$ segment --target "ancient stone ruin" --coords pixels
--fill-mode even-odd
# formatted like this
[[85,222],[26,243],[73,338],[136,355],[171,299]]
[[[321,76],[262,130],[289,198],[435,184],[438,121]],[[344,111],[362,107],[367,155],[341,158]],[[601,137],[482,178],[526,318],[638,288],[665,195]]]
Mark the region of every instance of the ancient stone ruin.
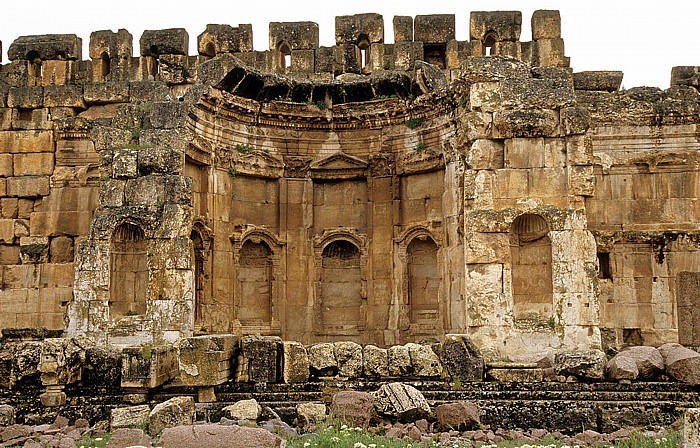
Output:
[[384,18],[376,13],[335,17],[336,46],[319,47],[319,25],[312,22],[270,23],[270,49],[253,50],[251,25],[209,25],[197,38],[198,55],[188,55],[189,34],[183,29],[145,31],[134,58],[133,37],[128,31],[96,31],[90,35],[89,59],[82,60],[82,39],[75,35],[22,36],[8,47],[9,62],[0,67],[0,309],[2,387],[35,389],[43,406],[79,406],[69,398],[92,387],[137,403],[154,398],[152,392],[175,378],[203,403],[210,402],[231,383],[294,383],[320,377],[418,378],[465,383],[483,380],[537,382],[548,378],[602,380],[608,354],[627,346],[672,347],[650,378],[648,364],[619,359],[607,368],[614,380],[673,378],[695,386],[700,380],[693,371],[700,357],[669,344],[700,345],[700,103],[699,67],[674,67],[669,90],[646,87],[621,90],[621,71],[573,72],[565,54],[558,11],[536,11],[532,17],[532,40],[522,41],[520,12],[472,12],[469,18],[470,41],[455,40],[456,15],[394,16],[394,44],[384,43]]

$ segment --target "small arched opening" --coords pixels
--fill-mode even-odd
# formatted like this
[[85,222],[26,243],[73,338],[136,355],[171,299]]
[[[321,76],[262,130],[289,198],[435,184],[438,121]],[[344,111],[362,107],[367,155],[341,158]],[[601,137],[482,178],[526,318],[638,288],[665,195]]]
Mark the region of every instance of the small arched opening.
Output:
[[361,70],[364,70],[368,65],[370,61],[370,44],[369,37],[363,33],[359,37],[356,44],[359,50],[359,55],[358,60]]
[[270,325],[272,314],[272,251],[265,241],[256,242],[247,239],[240,248],[239,268],[237,275],[240,297],[237,317],[242,326],[253,326]]
[[103,52],[100,57],[101,63],[101,74],[100,74],[102,81],[106,81],[111,71],[111,60],[109,55],[107,52]]
[[204,56],[209,59],[214,57],[215,55],[216,57],[216,48],[213,42],[208,42],[205,46],[203,53]]
[[26,58],[29,63],[30,74],[36,78],[42,78],[42,61],[40,57],[38,51],[33,50],[28,52]]
[[516,218],[512,224],[510,243],[514,313],[517,319],[540,322],[548,320],[553,314],[552,296],[553,292],[552,273],[552,249],[548,223],[542,216],[535,214],[524,214]]
[[137,225],[126,222],[118,226],[114,231],[111,242],[110,271],[110,314],[115,317],[130,315],[144,315],[146,311],[146,301],[149,277],[147,248],[143,230]]
[[287,71],[291,67],[292,63],[292,52],[291,47],[287,41],[283,41],[278,45],[279,59],[279,68],[283,71]]
[[495,45],[497,41],[497,35],[493,32],[489,32],[486,36],[483,43],[484,55],[490,56],[495,54],[494,49],[495,51]]

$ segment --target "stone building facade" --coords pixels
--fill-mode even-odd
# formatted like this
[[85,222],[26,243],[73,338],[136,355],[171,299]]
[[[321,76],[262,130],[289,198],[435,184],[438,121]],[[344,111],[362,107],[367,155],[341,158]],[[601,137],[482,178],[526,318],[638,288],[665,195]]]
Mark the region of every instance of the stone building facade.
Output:
[[157,343],[205,333],[267,334],[304,342],[347,340],[380,345],[436,340],[449,333],[469,334],[484,353],[493,357],[561,348],[578,349],[671,342],[700,346],[700,313],[700,180],[698,67],[674,67],[671,89],[639,88],[620,90],[621,72],[572,72],[564,50],[558,11],[536,11],[532,17],[532,41],[520,41],[520,12],[471,12],[469,41],[455,41],[455,15],[394,16],[394,44],[384,43],[384,19],[375,13],[336,17],[336,46],[320,47],[316,22],[270,23],[270,49],[254,51],[251,25],[210,25],[197,39],[199,55],[188,56],[188,33],[182,29],[147,31],[139,39],[139,57],[133,57],[133,38],[126,30],[93,32],[88,60],[82,60],[82,40],[74,35],[23,36],[11,44],[0,72],[0,328],[45,327],[120,345]]

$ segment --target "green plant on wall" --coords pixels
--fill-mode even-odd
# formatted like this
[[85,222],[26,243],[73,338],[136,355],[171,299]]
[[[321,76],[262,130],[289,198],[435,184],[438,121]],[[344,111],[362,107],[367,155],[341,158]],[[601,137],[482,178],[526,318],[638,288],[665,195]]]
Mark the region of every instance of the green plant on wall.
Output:
[[410,129],[415,129],[421,126],[423,121],[419,118],[411,118],[406,121],[406,126]]
[[415,150],[420,152],[425,150],[427,149],[427,145],[423,142],[420,142],[416,145]]
[[245,154],[252,152],[255,148],[253,146],[247,143],[243,143],[235,145],[235,149],[238,153]]

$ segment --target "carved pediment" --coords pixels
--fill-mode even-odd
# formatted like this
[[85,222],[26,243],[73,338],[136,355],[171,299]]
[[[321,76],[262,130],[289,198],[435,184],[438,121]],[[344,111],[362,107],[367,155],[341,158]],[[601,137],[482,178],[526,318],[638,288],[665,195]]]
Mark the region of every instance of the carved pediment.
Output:
[[342,152],[338,152],[319,160],[312,162],[310,168],[312,178],[325,179],[346,179],[362,177],[366,177],[366,171],[368,166],[368,162],[360,158],[348,155]]
[[414,150],[398,156],[396,163],[396,172],[400,175],[416,173],[436,171],[444,168],[444,158],[441,153],[431,150],[424,150],[422,151]]
[[257,150],[251,151],[253,152],[237,155],[235,162],[235,167],[238,174],[248,175],[253,177],[276,178],[284,177],[284,163],[281,157],[273,155],[265,151]]

